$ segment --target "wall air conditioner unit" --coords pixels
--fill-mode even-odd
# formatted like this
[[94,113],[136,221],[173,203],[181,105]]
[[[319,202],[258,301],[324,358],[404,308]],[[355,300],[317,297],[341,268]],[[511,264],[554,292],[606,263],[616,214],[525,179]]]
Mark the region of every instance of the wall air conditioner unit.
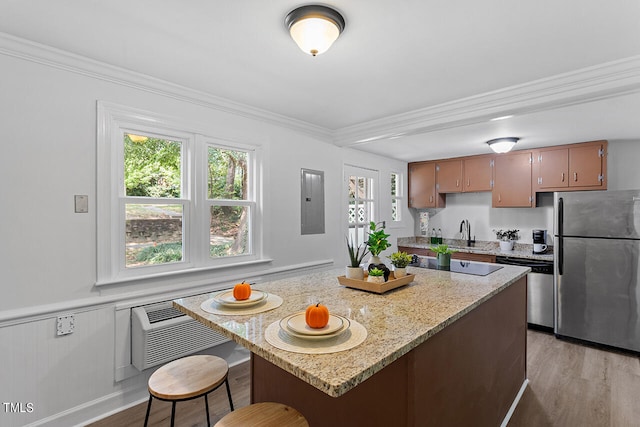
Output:
[[132,363],[140,371],[181,357],[202,350],[227,342],[229,339],[205,326],[194,319],[173,307],[171,301],[136,307],[131,310],[132,320]]

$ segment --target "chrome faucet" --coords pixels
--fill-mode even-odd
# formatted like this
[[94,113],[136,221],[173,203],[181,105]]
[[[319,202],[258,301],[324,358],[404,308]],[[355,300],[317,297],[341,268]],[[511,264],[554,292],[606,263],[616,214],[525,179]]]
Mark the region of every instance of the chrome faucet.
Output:
[[461,222],[460,227],[461,238],[462,240],[466,240],[467,244],[467,246],[471,246],[471,244],[470,223],[468,219],[466,219]]

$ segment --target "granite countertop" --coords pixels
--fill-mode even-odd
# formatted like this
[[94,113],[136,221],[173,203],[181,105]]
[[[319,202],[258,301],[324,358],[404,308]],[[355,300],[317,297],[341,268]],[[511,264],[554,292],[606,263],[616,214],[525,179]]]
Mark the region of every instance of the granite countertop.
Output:
[[[408,352],[480,304],[506,288],[529,272],[528,268],[504,265],[500,270],[486,276],[478,276],[412,267],[407,268],[407,273],[416,275],[412,283],[381,295],[344,287],[338,283],[337,276],[344,275],[344,268],[317,272],[305,275],[256,284],[255,288],[280,296],[285,301],[277,309],[253,315],[224,316],[207,313],[199,307],[214,294],[205,294],[174,300],[174,306],[215,330],[237,342],[256,354],[329,395],[335,398],[342,395]],[[328,354],[304,354],[288,352],[274,347],[265,340],[264,333],[268,326],[288,315],[305,310],[308,303],[319,301],[327,305],[330,311],[357,321],[367,329],[367,338],[362,344],[350,350]]]
[[[553,246],[548,246],[547,252],[543,254],[533,254],[533,244],[516,243],[512,251],[501,251],[498,241],[476,241],[473,247],[466,247],[466,241],[458,239],[444,239],[442,243],[446,244],[460,252],[484,254],[500,256],[527,259],[543,261],[553,261],[554,257],[553,252]],[[429,242],[429,237],[413,236],[411,237],[402,237],[397,239],[397,245],[400,246],[428,249],[434,245]]]

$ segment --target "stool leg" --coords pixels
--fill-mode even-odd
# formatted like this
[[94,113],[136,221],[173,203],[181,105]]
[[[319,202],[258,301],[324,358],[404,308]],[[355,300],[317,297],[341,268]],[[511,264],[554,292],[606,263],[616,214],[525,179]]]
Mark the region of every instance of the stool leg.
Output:
[[228,378],[225,379],[226,388],[228,396],[230,407],[231,411],[234,411],[234,407],[233,405],[232,398],[229,385]]
[[207,419],[207,426],[210,427],[210,422],[209,407],[207,394],[204,395],[206,413]]
[[145,418],[144,427],[147,427],[150,413],[151,403],[153,397],[150,394],[147,407],[146,414]]
[[171,427],[174,427],[175,419],[175,411],[176,403],[174,400],[172,403],[171,424]]

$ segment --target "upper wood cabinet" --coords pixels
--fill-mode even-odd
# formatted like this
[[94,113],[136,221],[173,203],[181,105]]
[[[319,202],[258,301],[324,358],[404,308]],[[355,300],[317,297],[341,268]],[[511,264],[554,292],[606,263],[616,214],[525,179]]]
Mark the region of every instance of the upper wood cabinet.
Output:
[[495,156],[494,161],[494,185],[492,193],[492,207],[532,207],[534,199],[532,191],[532,151],[516,151],[509,153]]
[[445,206],[445,196],[436,192],[436,162],[418,162],[408,164],[408,174],[409,178],[408,182],[409,200],[408,206],[419,209],[426,208],[440,208]]
[[445,161],[436,161],[436,190],[440,193],[454,193],[463,191],[462,179],[463,179],[462,160],[447,160]]
[[592,142],[563,146],[551,147],[534,151],[534,159],[536,166],[533,184],[537,191],[589,190],[594,189],[606,189],[606,163],[607,141],[596,141]]
[[493,160],[494,156],[490,155],[480,155],[463,159],[463,191],[468,192],[492,191],[493,170]]

